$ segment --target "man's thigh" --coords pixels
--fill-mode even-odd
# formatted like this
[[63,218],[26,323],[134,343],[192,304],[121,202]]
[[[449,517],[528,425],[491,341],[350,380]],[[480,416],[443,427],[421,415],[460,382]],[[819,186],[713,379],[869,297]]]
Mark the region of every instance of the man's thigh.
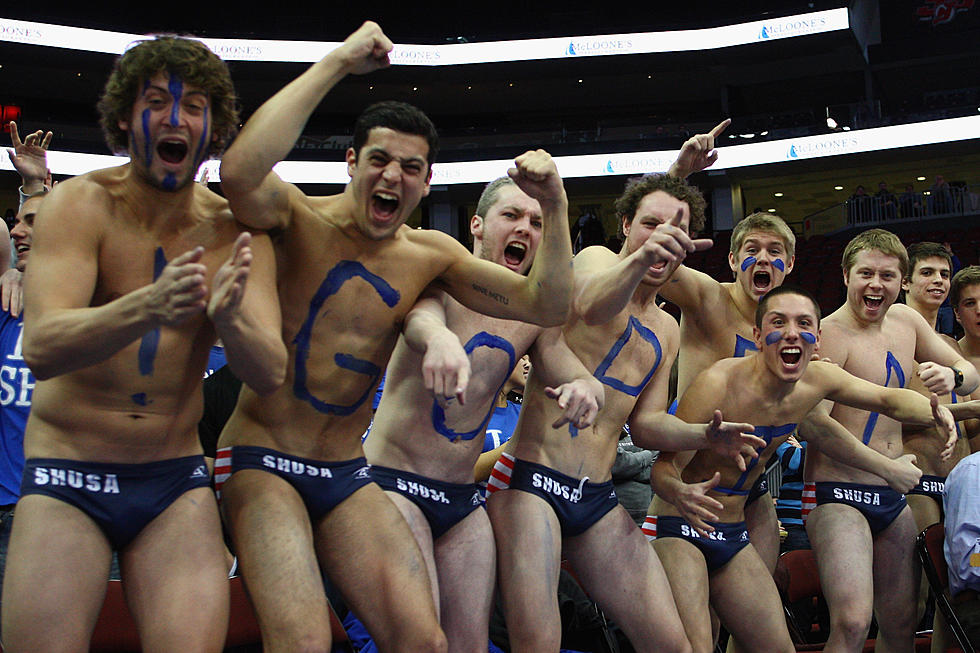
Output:
[[856,509],[845,504],[830,503],[817,506],[808,516],[806,528],[816,559],[822,588],[832,615],[838,611],[857,611],[850,614],[870,615],[873,605],[873,588],[872,567],[873,561],[872,538],[866,518]]
[[485,649],[487,637],[495,583],[496,555],[493,533],[486,510],[480,508],[472,512],[446,532],[435,543],[435,556],[439,580],[440,610],[442,626],[450,643],[450,650],[471,650],[480,643]]
[[421,509],[408,498],[396,492],[385,490],[385,495],[392,501],[399,511],[407,524],[419,548],[427,568],[430,584],[432,588],[437,611],[439,607],[438,599],[439,595],[439,581],[434,553],[434,547],[431,530],[427,520]]
[[419,548],[398,508],[378,485],[371,483],[360,488],[341,502],[314,526],[315,547],[321,564],[332,583],[337,585],[351,609],[358,615],[382,650],[396,648],[406,629],[412,634],[438,631],[438,621],[426,564]]
[[939,503],[933,498],[929,496],[917,494],[910,494],[905,497],[913,515],[917,531],[920,532],[932,524],[942,521],[942,517]]
[[622,507],[617,505],[584,533],[568,538],[564,542],[568,557],[590,595],[623,629],[637,651],[653,650],[662,651],[683,650],[687,649],[687,638],[676,607],[671,599],[671,588],[659,559],[640,530]]
[[223,541],[217,507],[213,492],[208,486],[188,490],[148,524],[120,555],[120,564],[127,601],[138,627],[144,650],[177,651],[220,651],[224,642],[228,617],[228,583]]
[[497,573],[507,624],[513,640],[515,631],[521,637],[530,634],[524,631],[542,630],[547,627],[549,637],[557,635],[560,640],[560,618],[558,610],[557,592],[562,544],[560,524],[551,506],[541,497],[521,490],[507,489],[491,493],[488,498],[487,507],[493,530],[497,553]]
[[329,641],[330,633],[329,609],[314,549],[312,531],[306,507],[298,493],[288,482],[273,474],[259,470],[245,469],[233,474],[223,485],[221,509],[232,537],[240,568],[255,608],[265,641],[287,643],[303,636],[318,641]]
[[17,518],[12,530],[3,587],[2,622],[4,651],[85,651],[105,595],[111,552],[108,541],[98,526],[78,508],[57,499],[40,495],[27,495],[17,505]]
[[754,548],[749,546],[739,551],[728,563],[713,573],[710,580],[711,594],[711,603],[725,627],[746,651],[793,652],[794,648],[788,632],[779,595],[774,582],[765,565]]
[[713,641],[709,607],[708,574],[704,556],[694,544],[678,537],[660,537],[650,542],[666,573],[676,607],[690,641],[696,652],[710,649]]
[[753,546],[771,574],[775,568],[779,553],[779,527],[776,512],[772,500],[772,495],[767,492],[760,496],[745,508],[745,519],[751,542]]
[[916,593],[918,586],[918,567],[914,553],[914,545],[917,527],[910,510],[906,507],[890,525],[874,537],[874,562],[875,612],[881,634],[911,641],[915,632]]

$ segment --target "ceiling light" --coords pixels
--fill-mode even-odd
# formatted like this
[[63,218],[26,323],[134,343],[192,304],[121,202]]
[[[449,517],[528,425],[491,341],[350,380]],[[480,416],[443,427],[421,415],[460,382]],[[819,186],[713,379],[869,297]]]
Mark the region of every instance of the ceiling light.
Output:
[[578,79],[578,81],[577,79],[578,83],[583,83],[583,79]]
[[927,179],[923,176],[918,176],[916,179],[916,180],[922,182],[920,181],[924,181]]
[[759,136],[767,136],[769,133],[767,129],[766,131],[764,131],[760,132]]
[[768,211],[766,212],[775,213],[776,209],[774,208],[770,208],[766,210]]
[[781,192],[775,192],[774,195],[774,197],[783,197],[783,193]]
[[826,120],[827,127],[831,129],[836,129],[838,125],[837,121],[833,118],[828,116]]
[[845,125],[845,126],[842,127],[843,132],[844,131],[850,131],[851,128],[850,127]]
[[843,186],[839,185],[835,185],[837,186],[834,186],[834,190],[839,191],[843,190]]

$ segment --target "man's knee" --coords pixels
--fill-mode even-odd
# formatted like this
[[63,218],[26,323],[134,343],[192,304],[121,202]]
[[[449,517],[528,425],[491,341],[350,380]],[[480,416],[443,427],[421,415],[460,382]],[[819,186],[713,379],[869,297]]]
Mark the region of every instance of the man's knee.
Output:
[[871,616],[870,612],[865,613],[857,610],[845,610],[833,616],[831,620],[831,630],[836,631],[849,642],[862,641],[866,639],[871,625]]
[[399,625],[395,630],[393,640],[396,644],[394,649],[408,653],[446,653],[448,649],[448,642],[441,628],[434,621],[431,626],[425,627],[414,624]]

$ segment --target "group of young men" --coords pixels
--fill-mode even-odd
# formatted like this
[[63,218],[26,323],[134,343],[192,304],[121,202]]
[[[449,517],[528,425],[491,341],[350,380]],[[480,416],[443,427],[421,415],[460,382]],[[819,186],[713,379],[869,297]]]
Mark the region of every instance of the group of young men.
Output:
[[[910,650],[914,585],[911,549],[914,526],[903,496],[921,475],[902,450],[900,422],[928,428],[937,456],[955,436],[951,411],[928,393],[966,395],[980,383],[976,368],[912,309],[892,305],[909,270],[904,247],[888,232],[867,231],[849,244],[843,263],[848,302],[823,322],[811,295],[780,285],[793,268],[795,238],[779,218],[756,214],[738,223],[728,256],[735,282],[720,283],[682,264],[687,254],[712,245],[691,235],[704,227],[704,198],[683,179],[715,161],[714,140],[728,124],[688,140],[668,174],[634,179],[616,204],[624,243],[620,252],[593,246],[571,257],[566,195],[554,161],[544,150],[529,151],[483,192],[471,224],[473,253],[439,231],[410,229],[404,224],[428,190],[438,140],[432,123],[415,107],[389,101],[370,106],[358,119],[346,159],[351,181],[340,195],[312,198],[271,170],[292,148],[313,111],[341,78],[385,67],[392,44],[377,25],[368,23],[256,110],[221,159],[222,198],[192,181],[201,162],[227,145],[237,124],[231,80],[223,63],[198,42],[165,36],[137,44],[118,61],[99,107],[108,142],[131,157],[129,164],[64,181],[39,203],[26,268],[23,356],[37,380],[24,446],[26,461],[3,587],[2,630],[5,651],[83,650],[99,612],[112,549],[118,551],[127,600],[147,650],[220,650],[229,613],[220,518],[229,530],[268,651],[330,650],[330,618],[321,569],[366,627],[381,651],[484,651],[495,586],[501,595],[512,651],[557,651],[561,640],[556,586],[562,557],[569,561],[588,593],[625,632],[637,651],[711,651],[710,605],[744,651],[792,651],[771,575],[778,538],[771,500],[751,500],[765,459],[794,432],[809,440],[817,502],[808,524],[831,609],[833,650],[852,650],[875,605],[886,650]],[[220,516],[196,433],[208,348],[222,340],[230,368],[245,384],[218,444]],[[616,499],[609,473],[625,423],[635,444],[664,452],[654,468],[655,500],[642,533]],[[525,353],[532,359],[520,420],[490,478],[486,510],[473,474],[499,390]],[[679,352],[679,405],[668,411],[670,369]],[[658,294],[682,308],[681,324],[658,306]],[[906,389],[915,360],[926,395]],[[385,393],[373,417],[370,398],[386,371]]]

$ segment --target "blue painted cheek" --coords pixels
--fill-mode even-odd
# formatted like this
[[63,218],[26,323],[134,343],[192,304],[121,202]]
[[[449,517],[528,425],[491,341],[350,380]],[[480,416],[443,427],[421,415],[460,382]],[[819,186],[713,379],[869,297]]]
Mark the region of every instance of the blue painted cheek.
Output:
[[746,270],[757,262],[757,258],[750,256],[744,259],[741,265],[741,272]]
[[765,341],[766,345],[774,345],[782,339],[783,335],[780,331],[773,331],[766,336]]
[[150,109],[145,109],[142,113],[142,127],[144,143],[145,159],[145,165],[149,166],[152,161],[153,152],[150,134]]
[[802,331],[799,336],[806,342],[811,345],[816,343],[816,337],[813,333]]
[[777,258],[772,261],[773,266],[780,271],[783,272],[785,271],[785,264],[783,260]]
[[183,87],[181,78],[175,74],[171,73],[168,86],[172,99],[172,107],[170,121],[171,126],[176,127],[179,125],[179,120],[180,102],[182,97]]

